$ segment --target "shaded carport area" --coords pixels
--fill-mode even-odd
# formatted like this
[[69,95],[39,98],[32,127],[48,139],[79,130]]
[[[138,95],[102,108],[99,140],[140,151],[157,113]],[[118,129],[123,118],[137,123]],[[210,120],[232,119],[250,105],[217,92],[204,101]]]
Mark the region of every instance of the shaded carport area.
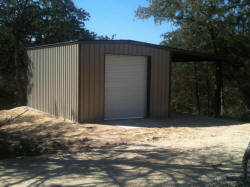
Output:
[[215,56],[211,54],[203,53],[194,51],[186,50],[181,49],[173,48],[168,47],[171,53],[171,62],[187,62],[204,61],[220,61],[220,58]]
[[[169,81],[170,86],[170,90],[169,97],[171,96],[171,89],[172,83],[171,85],[172,79],[171,81],[172,73],[172,67],[173,63],[179,63],[198,62],[208,62],[215,63],[215,70],[214,68],[215,74],[215,80],[216,86],[215,93],[215,97],[214,104],[215,102],[214,111],[214,116],[217,117],[221,116],[222,91],[223,80],[222,75],[222,58],[214,55],[212,54],[198,52],[194,51],[172,48],[169,47],[170,53],[170,83]],[[171,98],[169,98],[169,105],[171,108]]]

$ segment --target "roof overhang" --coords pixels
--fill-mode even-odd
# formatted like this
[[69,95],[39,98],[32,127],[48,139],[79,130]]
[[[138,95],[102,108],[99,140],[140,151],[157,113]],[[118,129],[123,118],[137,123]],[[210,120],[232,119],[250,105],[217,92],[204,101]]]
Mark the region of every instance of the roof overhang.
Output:
[[211,54],[198,52],[193,51],[189,50],[185,50],[173,48],[170,48],[171,56],[171,61],[174,62],[186,62],[203,61],[217,61],[221,59]]

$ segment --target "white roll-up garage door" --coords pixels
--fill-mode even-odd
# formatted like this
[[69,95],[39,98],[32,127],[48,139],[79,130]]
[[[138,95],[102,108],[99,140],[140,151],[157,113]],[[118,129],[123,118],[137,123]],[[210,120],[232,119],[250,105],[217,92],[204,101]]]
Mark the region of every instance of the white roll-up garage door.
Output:
[[119,119],[138,118],[142,118],[146,116],[147,100],[147,58],[144,56],[137,56],[115,55],[106,55],[105,58],[105,113],[104,115],[106,120],[111,119]]

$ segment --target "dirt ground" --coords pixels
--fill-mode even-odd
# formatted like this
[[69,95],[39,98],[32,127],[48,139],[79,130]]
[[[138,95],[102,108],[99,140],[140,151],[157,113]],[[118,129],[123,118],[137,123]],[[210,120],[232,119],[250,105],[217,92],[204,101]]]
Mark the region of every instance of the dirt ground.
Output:
[[241,172],[241,160],[245,149],[250,139],[250,124],[241,122],[199,116],[183,115],[175,115],[168,119],[162,120],[147,119],[125,120],[106,121],[102,123],[80,124],[62,120],[26,107],[20,107],[10,110],[0,110],[0,123],[5,124],[9,119],[16,118],[1,127],[0,131],[10,133],[15,136],[20,136],[37,140],[47,151],[45,155],[34,157],[22,157],[10,159],[0,160],[0,186],[106,186],[184,186],[195,185],[199,186],[216,185],[222,186],[233,183],[225,180],[227,176],[238,176]]

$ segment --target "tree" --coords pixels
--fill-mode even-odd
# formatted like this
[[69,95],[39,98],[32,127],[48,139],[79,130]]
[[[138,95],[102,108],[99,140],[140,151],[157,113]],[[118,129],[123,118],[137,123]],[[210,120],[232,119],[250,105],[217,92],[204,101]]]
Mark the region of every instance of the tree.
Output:
[[34,33],[35,35],[31,36],[31,40],[35,40],[34,44],[53,43],[73,40],[82,39],[88,40],[91,39],[95,39],[97,35],[95,33],[91,32],[85,28],[85,23],[90,18],[89,14],[85,10],[76,8],[74,4],[71,0],[58,0],[54,1],[48,0],[39,0],[40,14],[40,19],[38,20],[39,26],[38,32]]
[[[165,41],[162,43],[165,44],[188,49],[192,49],[211,53],[217,56],[222,56],[226,60],[216,62],[215,67],[215,78],[216,82],[215,87],[214,101],[215,111],[214,109],[215,116],[219,116],[221,112],[221,107],[223,103],[222,96],[224,95],[222,87],[226,85],[221,81],[226,78],[226,74],[222,72],[222,63],[226,71],[229,72],[229,65],[233,64],[239,68],[236,69],[241,69],[243,61],[249,65],[246,51],[250,49],[248,44],[246,42],[240,43],[240,38],[244,38],[247,42],[249,39],[249,3],[245,0],[239,0],[227,1],[221,0],[217,1],[199,0],[186,0],[182,1],[178,0],[149,0],[149,7],[144,7],[140,6],[136,12],[137,17],[144,19],[153,16],[155,21],[161,23],[165,21],[170,21],[178,28],[176,31],[164,34]],[[239,88],[243,97],[248,100],[250,100],[244,97],[247,93],[246,88],[249,88],[249,83],[246,84],[245,92],[243,88]],[[245,78],[237,76],[237,80],[241,81]],[[244,77],[249,77],[249,73],[246,73]],[[239,55],[242,62],[239,61]]]
[[7,103],[6,104],[10,103],[13,105],[19,104],[23,104],[24,100],[24,86],[27,82],[26,70],[28,65],[27,62],[27,58],[25,54],[25,47],[27,43],[26,37],[33,32],[31,25],[34,21],[34,19],[38,16],[39,12],[35,11],[39,9],[38,5],[32,1],[25,0],[27,1],[1,1],[0,4],[0,69],[0,75],[1,83],[0,81],[1,99],[1,104]]
[[[26,52],[26,48],[30,46],[51,43],[82,39],[87,40],[99,39],[100,37],[85,28],[85,23],[90,17],[86,11],[82,9],[76,8],[72,0],[1,0],[0,3],[0,108],[12,107],[18,105],[22,105],[26,104],[26,89],[28,81],[28,76],[27,71],[29,66]],[[101,37],[101,38],[109,39],[106,37]]]

